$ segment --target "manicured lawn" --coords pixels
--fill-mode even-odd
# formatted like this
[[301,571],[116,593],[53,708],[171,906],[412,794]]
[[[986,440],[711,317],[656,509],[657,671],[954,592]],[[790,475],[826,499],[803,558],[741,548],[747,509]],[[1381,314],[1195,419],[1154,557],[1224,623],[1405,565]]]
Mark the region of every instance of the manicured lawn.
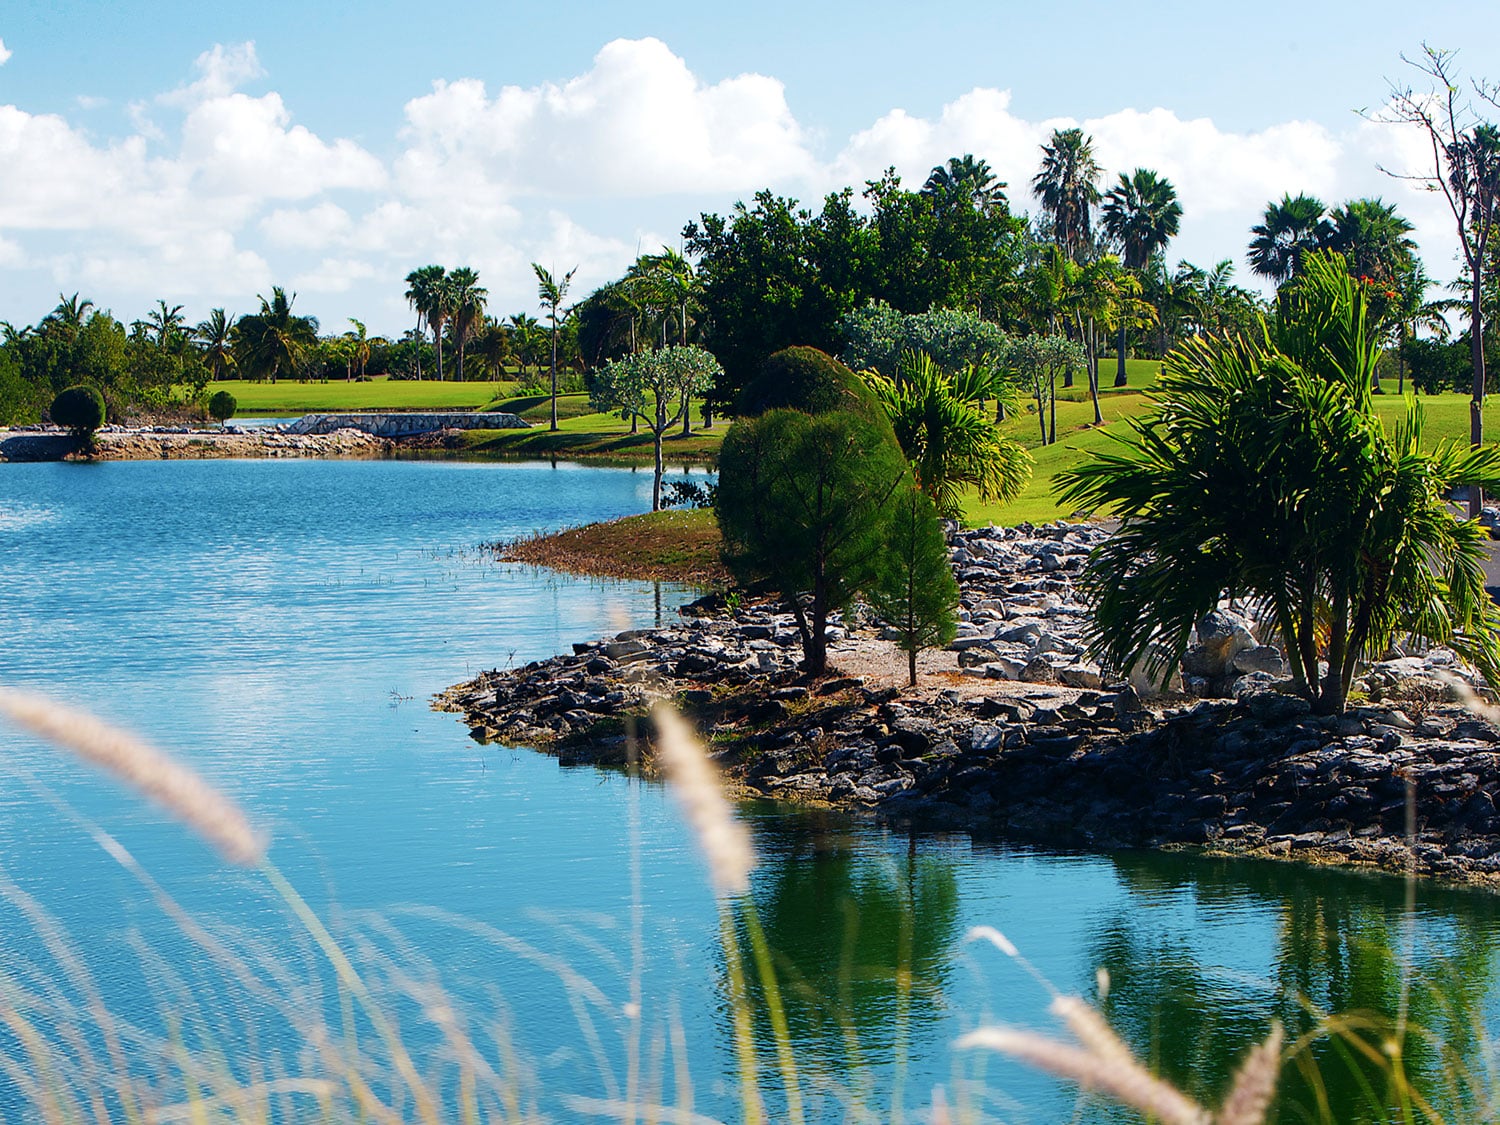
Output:
[[303,383],[281,379],[275,383],[232,380],[212,384],[210,390],[227,390],[236,398],[238,415],[285,416],[324,412],[399,410],[469,410],[484,408],[499,396],[513,393],[514,384],[481,382],[391,381],[379,377],[366,382]]
[[[559,396],[559,430],[555,434],[548,429],[549,411],[547,398],[510,400],[529,404],[520,413],[533,427],[528,430],[466,430],[461,437],[465,453],[494,455],[508,458],[588,456],[636,463],[651,463],[653,456],[653,439],[647,430],[632,436],[629,425],[614,414],[591,413],[586,395]],[[711,430],[694,429],[690,437],[682,438],[679,424],[664,440],[664,458],[668,464],[706,463],[715,459],[727,425],[720,419]],[[702,426],[696,407],[693,413],[695,426]]]

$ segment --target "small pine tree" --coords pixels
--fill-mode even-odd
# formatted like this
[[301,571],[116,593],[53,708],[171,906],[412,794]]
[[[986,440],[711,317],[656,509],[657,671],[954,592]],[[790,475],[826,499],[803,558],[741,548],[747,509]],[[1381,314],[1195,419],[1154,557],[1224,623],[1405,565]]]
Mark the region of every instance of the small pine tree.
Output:
[[947,544],[932,501],[914,487],[896,499],[887,532],[887,543],[879,563],[879,572],[867,595],[872,608],[900,634],[898,646],[909,655],[909,686],[917,685],[917,655],[925,649],[948,644],[956,634],[955,610],[960,592],[952,571]]

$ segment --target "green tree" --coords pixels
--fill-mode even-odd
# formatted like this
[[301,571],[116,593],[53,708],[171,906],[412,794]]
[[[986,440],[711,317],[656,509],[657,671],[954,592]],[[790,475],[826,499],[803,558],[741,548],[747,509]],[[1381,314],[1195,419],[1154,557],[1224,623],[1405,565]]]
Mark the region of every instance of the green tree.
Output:
[[997,325],[968,310],[936,308],[916,313],[902,313],[884,301],[871,301],[840,319],[839,330],[846,343],[841,358],[855,370],[873,370],[888,378],[896,378],[905,353],[923,351],[943,370],[953,371],[1003,355],[1009,342],[1006,332]]
[[1225,595],[1249,598],[1278,629],[1298,686],[1320,713],[1341,713],[1359,660],[1377,657],[1405,633],[1455,648],[1493,680],[1500,663],[1500,612],[1485,592],[1486,531],[1476,522],[1456,520],[1446,499],[1453,486],[1500,482],[1500,449],[1424,448],[1421,409],[1414,404],[1401,424],[1388,432],[1372,409],[1371,378],[1378,352],[1363,292],[1337,257],[1314,253],[1303,259],[1300,283],[1278,305],[1276,318],[1254,337],[1194,339],[1168,358],[1154,412],[1131,423],[1133,432],[1120,452],[1102,454],[1059,477],[1064,500],[1119,516],[1121,531],[1093,554],[1082,583],[1094,605],[1093,646],[1114,669],[1181,658],[1194,623]]
[[908,655],[909,686],[917,686],[917,657],[922,650],[946,645],[956,636],[956,610],[960,593],[952,569],[947,545],[932,502],[922,491],[914,489],[900,494],[893,505],[879,572],[865,596],[876,613],[899,634],[898,646]]
[[234,364],[232,347],[233,339],[233,318],[229,317],[223,308],[214,308],[207,319],[196,326],[194,333],[212,380],[216,381],[225,377],[225,372],[233,369]]
[[738,419],[726,434],[720,453],[715,512],[724,537],[726,562],[744,584],[767,584],[781,595],[795,614],[802,642],[805,672],[820,676],[827,668],[826,630],[829,615],[846,607],[878,574],[893,501],[911,480],[904,460],[887,427],[862,413],[842,409],[815,415],[777,408],[759,416]]
[[49,410],[49,416],[54,424],[67,428],[85,449],[93,449],[96,431],[105,423],[106,409],[103,397],[97,388],[80,384],[65,389],[54,398]]
[[457,381],[464,382],[464,363],[467,343],[482,322],[488,294],[487,289],[478,285],[479,275],[472,268],[460,267],[448,273],[444,283],[446,302],[450,311],[450,332],[456,349],[458,362]]
[[208,412],[211,417],[220,422],[221,426],[234,416],[238,405],[235,396],[226,390],[220,390],[210,397],[207,406]]
[[971,153],[960,157],[951,157],[945,165],[934,166],[921,190],[922,195],[930,199],[934,210],[940,212],[954,208],[970,208],[984,212],[1005,208],[1007,204],[1004,188],[1008,185],[999,181],[986,161],[975,158]]
[[[1118,182],[1104,197],[1101,213],[1104,230],[1121,250],[1125,267],[1140,278],[1150,262],[1178,232],[1182,213],[1173,184],[1150,169],[1138,168],[1129,176],[1120,173]],[[1126,356],[1128,341],[1128,322],[1123,317],[1119,324],[1117,367],[1114,386],[1127,386]]]
[[234,352],[237,366],[250,379],[269,379],[273,384],[279,375],[295,373],[318,345],[316,318],[295,315],[292,311],[295,295],[289,297],[282,287],[276,286],[269,301],[262,295],[259,313],[242,316],[236,324]]
[[[1058,378],[1084,367],[1086,361],[1082,349],[1077,343],[1059,335],[1038,335],[1017,338],[1007,351],[1005,361],[1021,383],[1031,391],[1039,423],[1042,445],[1056,442],[1056,388]],[[1050,434],[1048,425],[1049,415],[1051,423]]]
[[[439,265],[429,265],[416,269],[407,275],[406,298],[417,314],[419,328],[424,322],[433,336],[437,379],[443,381],[443,363],[442,330],[450,311],[446,269]],[[418,352],[417,367],[417,378],[421,379],[420,356]]]
[[592,407],[598,411],[618,410],[622,418],[636,417],[644,423],[653,436],[654,464],[652,511],[660,511],[663,468],[663,436],[686,413],[691,397],[708,389],[722,369],[711,353],[692,345],[674,345],[660,349],[628,355],[606,365],[595,377],[591,398]]
[[550,431],[558,431],[557,405],[558,383],[557,375],[558,361],[558,339],[559,329],[572,310],[562,308],[577,267],[569,271],[558,280],[552,273],[536,263],[531,264],[537,279],[539,300],[546,312],[550,326],[551,348],[551,386]]
[[985,415],[984,403],[1000,394],[994,367],[970,365],[955,373],[944,372],[925,352],[907,352],[896,380],[873,374],[867,376],[889,417],[898,443],[912,465],[918,489],[930,499],[942,517],[961,518],[964,489],[972,488],[986,501],[1012,501],[1031,477],[1032,459],[1022,446],[1003,437]]
[[1077,128],[1054,130],[1049,142],[1042,146],[1043,160],[1032,182],[1033,191],[1051,220],[1056,243],[1069,259],[1076,261],[1091,240],[1091,221],[1093,208],[1100,202],[1098,182],[1103,172],[1093,154],[1093,140]]
[[1304,258],[1310,253],[1326,247],[1331,231],[1323,202],[1304,193],[1294,197],[1287,192],[1280,201],[1268,204],[1262,222],[1252,227],[1248,255],[1252,272],[1270,280],[1279,288],[1300,274]]
[[353,362],[358,366],[360,378],[365,379],[368,362],[371,356],[372,346],[365,324],[356,318],[347,318],[353,329],[345,334],[351,345]]

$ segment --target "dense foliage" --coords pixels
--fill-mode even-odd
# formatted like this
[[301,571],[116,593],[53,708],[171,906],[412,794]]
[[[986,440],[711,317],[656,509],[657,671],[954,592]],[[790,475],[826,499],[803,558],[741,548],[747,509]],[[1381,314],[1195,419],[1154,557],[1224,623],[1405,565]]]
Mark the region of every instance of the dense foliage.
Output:
[[226,390],[219,390],[210,397],[207,405],[207,409],[210,416],[222,424],[234,416],[238,405],[235,396]]
[[881,408],[866,382],[831,355],[813,347],[790,347],[766,357],[755,377],[743,388],[734,404],[734,413],[742,417],[754,417],[775,409],[789,409],[815,414],[839,410],[852,410],[881,418]]
[[76,385],[63,390],[54,398],[49,409],[49,415],[53,423],[68,429],[81,440],[88,441],[105,422],[106,408],[103,397],[96,388],[86,385]]
[[841,359],[854,370],[872,370],[888,378],[895,378],[904,355],[915,352],[926,353],[939,367],[950,371],[994,361],[1004,354],[1009,341],[1003,328],[971,311],[951,308],[937,308],[915,313],[902,313],[885,302],[872,301],[841,319],[838,330],[845,341]]
[[1500,668],[1500,615],[1484,588],[1485,530],[1476,522],[1456,519],[1447,499],[1455,485],[1500,485],[1500,451],[1443,446],[1424,452],[1421,410],[1414,405],[1404,423],[1388,433],[1372,410],[1371,385],[1378,350],[1363,289],[1338,257],[1313,252],[1301,259],[1301,282],[1254,337],[1192,340],[1168,358],[1152,414],[1137,422],[1123,448],[1062,475],[1063,497],[1084,507],[1111,511],[1123,521],[1120,531],[1090,561],[1083,584],[1095,604],[1095,644],[1102,659],[1116,669],[1181,657],[1195,622],[1226,596],[1247,597],[1282,637],[1298,685],[1324,714],[1343,711],[1357,662],[1378,656],[1406,633],[1455,648],[1493,679]]
[[908,685],[917,685],[917,657],[922,650],[949,644],[956,634],[955,612],[960,594],[950,561],[948,547],[931,500],[920,491],[910,489],[898,495],[890,515],[881,568],[865,594],[873,610],[896,631],[898,645],[908,656]]

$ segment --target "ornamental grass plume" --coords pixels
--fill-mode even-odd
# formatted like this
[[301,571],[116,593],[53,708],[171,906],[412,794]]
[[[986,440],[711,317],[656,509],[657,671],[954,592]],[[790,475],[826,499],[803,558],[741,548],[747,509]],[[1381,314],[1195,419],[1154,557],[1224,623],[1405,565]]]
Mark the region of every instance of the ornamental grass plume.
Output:
[[190,769],[138,737],[86,713],[37,694],[0,687],[0,714],[21,728],[116,776],[175,816],[209,842],[230,862],[253,867],[264,855],[264,841],[252,828],[241,809]]
[[655,754],[698,838],[700,846],[709,864],[711,880],[717,894],[727,897],[741,894],[748,890],[750,873],[755,864],[755,856],[747,830],[735,817],[704,749],[685,720],[666,703],[658,703],[652,711],[659,737]]

